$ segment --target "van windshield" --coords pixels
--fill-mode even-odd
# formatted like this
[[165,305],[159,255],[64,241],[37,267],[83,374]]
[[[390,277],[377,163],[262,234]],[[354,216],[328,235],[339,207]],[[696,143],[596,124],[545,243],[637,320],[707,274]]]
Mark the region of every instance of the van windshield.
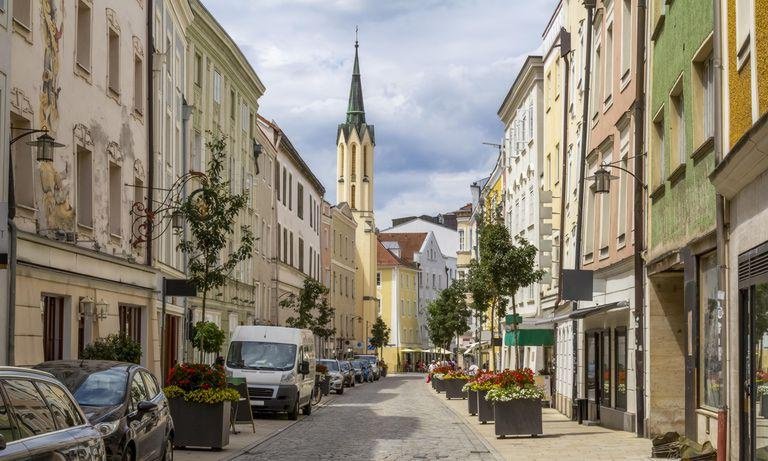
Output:
[[297,346],[293,344],[247,341],[233,341],[230,345],[226,363],[228,368],[244,369],[286,371],[294,368],[295,363]]
[[317,362],[327,367],[329,371],[339,371],[339,365],[337,361],[333,360],[321,360]]

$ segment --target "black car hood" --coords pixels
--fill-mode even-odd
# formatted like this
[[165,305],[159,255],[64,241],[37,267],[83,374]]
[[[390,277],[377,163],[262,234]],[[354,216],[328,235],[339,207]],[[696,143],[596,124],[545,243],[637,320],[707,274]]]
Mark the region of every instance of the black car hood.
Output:
[[112,421],[120,418],[124,412],[123,411],[124,405],[116,405],[114,406],[81,406],[82,409],[90,423],[95,424],[105,421]]

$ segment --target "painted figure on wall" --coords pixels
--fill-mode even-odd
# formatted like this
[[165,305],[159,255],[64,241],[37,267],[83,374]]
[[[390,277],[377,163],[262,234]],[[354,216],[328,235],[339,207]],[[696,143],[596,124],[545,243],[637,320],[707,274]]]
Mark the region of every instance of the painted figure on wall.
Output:
[[59,120],[58,100],[61,89],[59,85],[60,55],[60,42],[63,32],[63,22],[61,18],[63,5],[63,0],[59,1],[57,6],[57,0],[43,0],[41,13],[42,17],[43,33],[45,48],[41,86],[39,119],[41,128],[55,132]]

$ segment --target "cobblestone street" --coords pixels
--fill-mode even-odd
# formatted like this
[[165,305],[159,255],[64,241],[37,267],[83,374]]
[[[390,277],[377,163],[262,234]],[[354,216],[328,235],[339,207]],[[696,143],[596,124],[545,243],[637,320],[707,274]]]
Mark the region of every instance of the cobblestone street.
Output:
[[434,391],[424,383],[423,375],[401,376],[386,377],[377,382],[350,389],[332,403],[240,456],[236,460],[255,460],[259,459],[282,460],[344,459],[357,460],[436,460],[500,460],[453,411],[438,401]]

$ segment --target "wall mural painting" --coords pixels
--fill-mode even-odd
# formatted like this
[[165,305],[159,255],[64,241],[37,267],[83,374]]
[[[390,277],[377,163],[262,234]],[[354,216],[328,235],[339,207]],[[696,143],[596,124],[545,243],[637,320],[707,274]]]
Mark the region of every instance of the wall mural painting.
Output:
[[41,11],[45,48],[41,86],[39,115],[40,127],[55,132],[59,121],[58,101],[61,88],[59,84],[60,56],[60,43],[63,32],[63,0],[42,0],[42,7]]

